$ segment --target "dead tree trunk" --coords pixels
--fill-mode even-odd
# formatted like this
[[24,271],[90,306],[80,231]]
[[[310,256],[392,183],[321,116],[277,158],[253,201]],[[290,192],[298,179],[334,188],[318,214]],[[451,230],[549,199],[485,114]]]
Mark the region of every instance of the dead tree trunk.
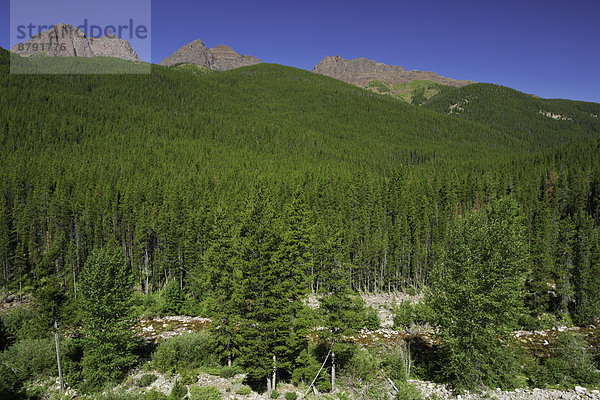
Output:
[[56,319],[54,321],[54,333],[56,352],[58,369],[60,386],[60,392],[64,391],[65,387],[64,386],[64,382],[62,368],[60,352],[60,347],[58,331],[58,323]]
[[273,355],[273,365],[272,384],[272,390],[275,391],[276,389],[276,357],[277,356]]
[[331,391],[334,392],[335,392],[336,388],[335,384],[336,378],[336,373],[335,356],[335,352],[332,351],[332,360],[331,379]]

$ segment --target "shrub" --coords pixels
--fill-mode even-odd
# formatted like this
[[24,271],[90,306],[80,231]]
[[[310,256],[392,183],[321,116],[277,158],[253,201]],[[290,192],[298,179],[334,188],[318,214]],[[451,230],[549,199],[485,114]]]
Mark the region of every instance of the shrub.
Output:
[[408,354],[408,350],[406,346],[403,347],[399,345],[390,350],[387,350],[383,356],[382,365],[385,372],[387,376],[395,381],[404,381],[408,378],[406,375],[407,371],[405,363],[405,359],[411,356]]
[[278,391],[275,390],[271,392],[270,398],[275,399],[279,398],[280,394]]
[[[302,383],[309,385],[320,369],[323,361],[328,351],[323,347],[310,345],[308,349],[303,349],[300,353],[296,360],[296,367],[292,374],[292,383],[296,385],[296,386]],[[331,383],[330,376],[327,369],[323,369],[315,384],[320,391],[328,391],[331,387]]]
[[237,394],[245,396],[249,395],[251,393],[251,389],[248,387],[242,387],[236,391],[236,395]]
[[158,346],[153,356],[153,361],[157,369],[162,372],[174,372],[180,369],[204,366],[209,366],[214,363],[213,351],[211,344],[211,337],[209,332],[201,332],[197,333],[189,333],[178,336],[162,341]]
[[569,386],[573,386],[577,384],[584,385],[596,385],[600,383],[600,373],[596,372],[596,367],[589,352],[587,343],[581,334],[567,332],[563,332],[557,338],[552,353],[551,358],[546,361],[545,367],[547,375],[548,383]]
[[369,308],[366,312],[365,320],[364,324],[366,329],[373,330],[379,329],[380,325],[380,319],[378,313],[375,309],[371,308]]
[[169,396],[169,400],[179,400],[184,398],[187,394],[187,388],[178,380],[176,380],[174,385]]
[[16,343],[5,351],[1,356],[2,361],[14,372],[19,380],[22,381],[38,377],[53,376],[57,373],[56,354],[54,341],[49,339],[25,339]]
[[153,389],[145,394],[143,398],[145,400],[168,400],[167,396],[161,392]]
[[393,313],[394,328],[406,329],[410,328],[414,322],[414,318],[413,314],[414,310],[412,304],[408,301],[402,301],[398,306],[394,308]]
[[219,389],[213,386],[209,386],[203,387],[193,386],[190,390],[191,394],[190,395],[190,400],[221,400],[222,398],[221,391],[220,393]]
[[17,393],[20,387],[18,378],[14,372],[7,366],[4,363],[0,363],[0,398],[5,399],[17,398]]
[[405,381],[404,381],[397,384],[398,390],[394,400],[422,400],[422,396],[419,390],[415,385]]
[[146,318],[159,316],[163,307],[161,302],[159,302],[157,294],[151,294],[147,295],[140,293],[136,293],[133,295],[132,306],[132,313],[135,317],[142,318]]
[[179,281],[177,279],[173,279],[167,286],[165,290],[164,297],[163,314],[168,315],[179,315],[181,312],[183,304],[185,299],[181,290]]
[[296,400],[297,398],[298,397],[296,392],[286,392],[284,398],[285,396],[285,400]]
[[240,372],[235,368],[229,367],[223,367],[219,372],[219,376],[226,379],[232,378]]
[[358,350],[354,352],[348,363],[344,367],[343,374],[353,382],[366,382],[374,380],[381,368],[380,360],[369,351],[360,347]]
[[152,374],[146,374],[142,376],[137,380],[136,385],[139,387],[147,387],[151,385],[157,379],[156,375]]

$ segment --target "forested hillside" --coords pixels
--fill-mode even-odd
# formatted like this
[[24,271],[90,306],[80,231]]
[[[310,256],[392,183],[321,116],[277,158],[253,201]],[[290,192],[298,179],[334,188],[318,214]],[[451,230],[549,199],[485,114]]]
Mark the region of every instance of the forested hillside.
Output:
[[[327,352],[310,354],[304,339],[308,329],[323,324],[331,329],[324,341],[344,364],[344,348],[333,347],[349,329],[367,326],[354,320],[350,291],[420,291],[430,287],[449,296],[432,303],[449,350],[478,343],[458,338],[478,331],[456,323],[461,320],[449,310],[458,304],[474,305],[460,316],[481,316],[482,337],[494,341],[519,328],[535,329],[564,323],[585,325],[600,315],[600,104],[540,99],[499,86],[478,84],[442,92],[422,108],[303,70],[266,63],[215,74],[187,66],[153,67],[150,75],[9,75],[9,53],[0,49],[0,253],[2,294],[31,294],[56,306],[44,314],[58,322],[58,303],[81,309],[66,320],[74,326],[82,323],[85,338],[82,362],[74,361],[72,380],[88,390],[101,388],[107,380],[117,380],[134,362],[123,323],[132,292],[149,299],[157,293],[169,300],[163,311],[213,317],[219,363],[239,358],[250,379],[270,382],[271,369],[279,369],[284,379],[310,380]],[[445,379],[474,384],[518,385],[508,375],[494,380],[477,368],[470,370],[453,357]],[[307,320],[303,299],[312,291],[321,297],[322,320]],[[122,347],[114,365],[99,362],[112,339]],[[462,291],[496,296],[487,309],[470,297],[452,298]],[[64,67],[74,60],[40,57],[26,61]],[[111,59],[77,59],[82,70]],[[100,327],[115,324],[111,338]],[[105,309],[95,303],[99,297],[108,303]],[[467,370],[474,378],[459,377]]]
[[[273,65],[262,65],[206,76],[156,66],[151,76],[9,76],[7,52],[3,52],[2,91],[2,230],[3,290],[15,291],[20,285],[32,287],[45,274],[56,273],[75,290],[80,268],[91,251],[113,240],[121,245],[144,292],[156,290],[167,279],[190,272],[201,276],[204,272],[203,255],[211,245],[210,230],[220,209],[234,228],[259,192],[273,210],[273,227],[286,225],[285,207],[298,189],[308,210],[311,235],[311,285],[316,291],[324,282],[333,262],[346,266],[355,289],[385,290],[425,284],[436,251],[443,246],[447,227],[452,219],[470,209],[484,207],[500,195],[513,192],[529,217],[532,246],[536,238],[539,213],[552,220],[552,239],[561,244],[560,235],[571,237],[584,227],[594,228],[599,222],[598,120],[592,118],[574,127],[572,121],[548,121],[553,127],[546,137],[541,132],[527,137],[524,132],[539,126],[536,121],[522,131],[509,130],[510,118],[498,120],[478,112],[475,123],[421,109],[304,71]],[[568,113],[586,105],[592,113],[598,106],[564,101],[548,111]],[[570,244],[573,267],[559,278],[570,279],[577,268],[575,243]],[[560,252],[548,246],[553,264]],[[566,305],[573,294],[564,292]],[[471,85],[459,91],[487,86]]]
[[463,119],[481,122],[493,127],[501,133],[521,139],[538,146],[558,145],[578,141],[583,137],[597,138],[600,133],[599,128],[600,105],[596,103],[589,103],[577,101],[543,99],[505,87],[491,84],[472,84],[459,88],[452,88],[441,93],[430,101],[424,104],[423,107],[443,113],[451,114]]

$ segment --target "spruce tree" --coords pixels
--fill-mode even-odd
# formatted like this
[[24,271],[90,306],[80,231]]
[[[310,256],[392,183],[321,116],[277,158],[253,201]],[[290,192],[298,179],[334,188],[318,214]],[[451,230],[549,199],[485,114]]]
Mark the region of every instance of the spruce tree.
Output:
[[132,295],[132,281],[131,276],[119,250],[96,250],[88,258],[82,271],[78,296],[84,334],[82,342],[84,351],[81,363],[83,368],[84,387],[89,390],[96,390],[110,382],[116,382],[125,375],[136,359],[133,353],[136,344],[129,315]]
[[525,276],[527,268],[527,246],[523,220],[520,209],[514,199],[507,197],[496,202],[488,212],[472,212],[459,219],[450,233],[448,247],[439,264],[427,298],[435,313],[435,321],[440,330],[444,357],[442,368],[443,373],[457,388],[501,387],[512,386],[519,370],[518,360],[511,350],[511,332],[516,328],[515,322],[523,311],[523,293]]

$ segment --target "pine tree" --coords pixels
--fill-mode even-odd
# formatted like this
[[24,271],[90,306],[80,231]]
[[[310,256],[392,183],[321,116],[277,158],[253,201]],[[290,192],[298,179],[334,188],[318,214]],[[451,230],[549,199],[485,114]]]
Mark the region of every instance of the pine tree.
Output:
[[230,224],[222,211],[217,211],[210,234],[211,244],[206,253],[206,270],[207,280],[210,285],[209,289],[212,296],[211,302],[212,310],[215,316],[213,326],[216,332],[215,339],[217,353],[226,360],[229,367],[231,367],[233,359],[240,354],[239,348],[241,340],[239,334],[240,313],[242,301],[242,290],[241,273],[235,256],[234,241]]
[[79,293],[79,302],[84,332],[83,345],[84,352],[82,360],[83,374],[87,390],[94,390],[100,388],[108,382],[114,382],[123,377],[136,360],[133,351],[136,344],[131,327],[129,316],[130,305],[132,296],[132,284],[130,275],[120,250],[97,250],[91,254],[85,264],[81,274]]
[[517,203],[508,196],[496,202],[487,213],[473,212],[459,219],[450,234],[448,250],[442,257],[427,298],[435,312],[435,321],[440,329],[444,354],[443,373],[459,388],[511,386],[518,373],[519,364],[510,346],[510,334],[515,327],[515,322],[523,309],[523,293],[527,262],[527,249],[523,219]]

